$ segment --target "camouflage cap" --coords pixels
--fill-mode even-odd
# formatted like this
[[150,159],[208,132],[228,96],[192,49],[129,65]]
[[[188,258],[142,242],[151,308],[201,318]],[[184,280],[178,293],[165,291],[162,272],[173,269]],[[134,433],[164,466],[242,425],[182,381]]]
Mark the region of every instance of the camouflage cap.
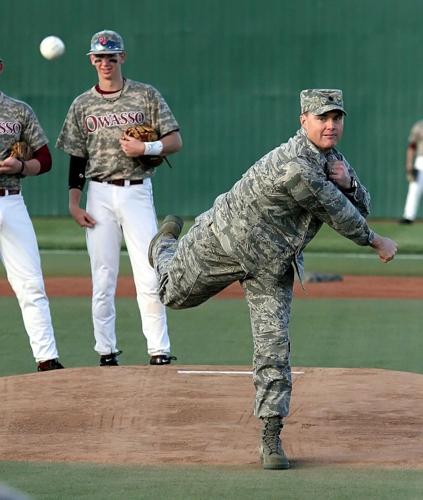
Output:
[[342,91],[337,89],[307,89],[301,91],[300,95],[301,107],[301,113],[309,112],[315,115],[320,115],[333,110],[339,110],[346,114],[346,113],[343,107],[343,98]]
[[103,30],[93,35],[91,41],[90,50],[86,55],[97,54],[113,54],[120,53],[124,52],[124,45],[122,37],[117,33],[113,31],[107,30]]

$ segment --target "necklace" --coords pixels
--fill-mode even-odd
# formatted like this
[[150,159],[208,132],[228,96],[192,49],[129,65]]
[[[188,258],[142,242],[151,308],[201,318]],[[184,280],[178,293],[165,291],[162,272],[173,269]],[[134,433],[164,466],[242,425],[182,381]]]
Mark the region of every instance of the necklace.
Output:
[[[114,91],[105,91],[100,88],[99,85],[96,85],[96,89],[97,91],[105,101],[113,103],[120,99],[125,88],[126,80],[126,78],[123,78],[123,84],[120,90]],[[117,92],[119,94],[116,96]]]

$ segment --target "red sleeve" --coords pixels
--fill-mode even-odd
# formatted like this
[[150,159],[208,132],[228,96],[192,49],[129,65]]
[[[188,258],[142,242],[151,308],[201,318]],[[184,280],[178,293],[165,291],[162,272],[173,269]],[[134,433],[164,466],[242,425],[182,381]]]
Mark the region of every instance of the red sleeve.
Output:
[[34,159],[38,160],[40,164],[40,170],[38,174],[36,175],[40,175],[47,172],[51,170],[52,164],[52,158],[49,149],[47,145],[44,145],[34,153]]

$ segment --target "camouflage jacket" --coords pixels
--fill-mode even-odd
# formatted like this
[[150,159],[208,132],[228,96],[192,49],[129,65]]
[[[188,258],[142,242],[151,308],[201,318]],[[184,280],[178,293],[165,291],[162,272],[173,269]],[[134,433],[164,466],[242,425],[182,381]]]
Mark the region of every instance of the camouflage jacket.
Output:
[[[209,218],[213,230],[227,254],[239,262],[246,272],[252,274],[264,272],[274,276],[284,274],[293,261],[301,267],[298,274],[302,275],[302,251],[325,222],[343,236],[350,239],[359,245],[368,245],[373,233],[365,219],[369,212],[370,198],[368,192],[361,184],[355,172],[342,155],[335,149],[323,153],[309,141],[301,128],[293,138],[271,151],[253,165],[231,189],[217,198],[212,208],[202,216]],[[350,172],[359,183],[354,194],[344,194],[327,176],[327,161],[333,157],[344,160]]]

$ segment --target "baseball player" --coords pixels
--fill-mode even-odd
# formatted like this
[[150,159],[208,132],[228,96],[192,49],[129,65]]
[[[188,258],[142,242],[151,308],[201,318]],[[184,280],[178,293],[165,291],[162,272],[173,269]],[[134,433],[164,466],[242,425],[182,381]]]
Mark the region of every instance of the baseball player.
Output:
[[[51,319],[49,304],[45,291],[36,236],[24,202],[21,190],[21,181],[24,177],[38,175],[48,172],[51,168],[51,156],[47,144],[48,140],[33,111],[29,105],[8,96],[0,92],[0,146],[1,150],[0,171],[0,256],[6,270],[8,280],[17,297],[22,314],[24,325],[29,338],[34,358],[38,364],[37,371],[43,371],[63,368],[59,360]],[[33,151],[32,159],[27,160],[11,156],[11,147],[18,141],[25,141]],[[4,68],[4,62],[0,59],[0,74]]]
[[[99,83],[75,99],[70,108],[57,141],[57,147],[70,154],[69,181],[69,201],[70,213],[80,226],[86,228],[87,246],[90,259],[93,285],[92,310],[96,352],[100,355],[100,366],[118,365],[118,351],[115,327],[115,295],[119,266],[121,242],[124,236],[132,267],[143,329],[152,365],[167,365],[172,358],[165,309],[159,300],[157,279],[147,260],[148,244],[157,231],[157,223],[154,205],[151,177],[154,173],[154,168],[145,168],[136,160],[140,156],[164,156],[181,150],[182,142],[178,125],[169,107],[159,92],[150,85],[127,79],[122,75],[122,67],[126,57],[122,37],[114,31],[104,30],[93,35],[89,55],[90,62],[97,72]],[[145,123],[155,128],[160,139],[152,142],[145,142],[124,135],[128,126]],[[85,180],[89,179],[86,210],[80,206],[81,194]]]
[[410,132],[408,142],[406,153],[406,177],[409,183],[408,191],[402,219],[398,222],[402,224],[411,224],[415,221],[423,189],[423,119],[414,124]]
[[175,216],[168,216],[149,246],[149,260],[154,267],[160,281],[160,297],[164,304],[176,309],[197,306],[238,279],[241,283],[249,306],[254,344],[254,382],[256,389],[255,415],[263,420],[261,457],[264,469],[285,469],[290,467],[279,440],[283,417],[288,415],[291,392],[290,343],[288,331],[295,269],[301,279],[303,272],[302,251],[325,222],[340,234],[358,244],[371,246],[384,263],[394,258],[397,248],[395,241],[377,235],[368,225],[365,219],[369,209],[369,195],[360,182],[355,172],[335,146],[341,138],[345,113],[341,90],[312,89],[301,92],[301,128],[292,139],[271,151],[252,166],[230,190],[217,198],[212,208],[198,217],[188,232],[180,241],[176,241],[182,228],[182,220]]

